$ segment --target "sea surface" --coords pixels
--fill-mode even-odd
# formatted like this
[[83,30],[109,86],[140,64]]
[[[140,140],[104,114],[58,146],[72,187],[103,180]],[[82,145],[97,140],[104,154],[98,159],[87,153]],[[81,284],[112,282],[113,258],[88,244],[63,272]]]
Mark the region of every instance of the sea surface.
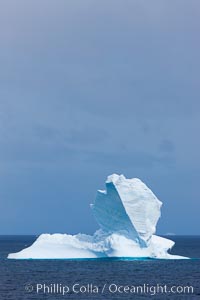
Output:
[[176,242],[175,246],[170,253],[191,257],[193,259],[185,260],[154,260],[148,259],[144,260],[116,260],[112,259],[108,260],[104,259],[100,260],[7,260],[8,253],[16,252],[32,244],[37,236],[0,236],[0,300],[49,299],[120,299],[200,299],[200,236],[174,236],[168,237]]

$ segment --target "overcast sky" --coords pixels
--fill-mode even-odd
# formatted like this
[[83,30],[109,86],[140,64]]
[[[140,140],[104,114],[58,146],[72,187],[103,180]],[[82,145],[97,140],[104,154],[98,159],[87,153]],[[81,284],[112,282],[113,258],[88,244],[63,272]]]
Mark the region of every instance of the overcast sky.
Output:
[[42,0],[0,0],[0,234],[36,234],[46,232],[91,233],[98,227],[89,208],[89,203],[93,202],[98,188],[103,188],[106,177],[113,173],[122,173],[127,177],[138,177],[146,183],[163,203],[162,216],[158,225],[158,233],[199,234],[200,195],[199,191],[200,173],[200,142],[199,138],[200,124],[200,0],[147,1],[141,0]]

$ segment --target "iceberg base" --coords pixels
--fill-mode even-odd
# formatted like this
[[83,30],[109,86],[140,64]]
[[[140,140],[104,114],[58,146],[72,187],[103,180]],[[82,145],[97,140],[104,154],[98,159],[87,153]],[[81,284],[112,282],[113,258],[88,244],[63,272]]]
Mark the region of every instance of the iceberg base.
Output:
[[167,251],[173,247],[174,242],[168,239],[154,235],[152,237],[147,247],[142,247],[135,241],[128,237],[123,233],[117,232],[109,234],[99,230],[92,236],[84,234],[73,235],[63,234],[41,234],[31,246],[17,253],[12,253],[8,255],[8,259],[56,259],[99,258],[119,257],[128,258],[142,258],[140,257],[159,259],[186,259],[186,257],[174,255],[170,255]]

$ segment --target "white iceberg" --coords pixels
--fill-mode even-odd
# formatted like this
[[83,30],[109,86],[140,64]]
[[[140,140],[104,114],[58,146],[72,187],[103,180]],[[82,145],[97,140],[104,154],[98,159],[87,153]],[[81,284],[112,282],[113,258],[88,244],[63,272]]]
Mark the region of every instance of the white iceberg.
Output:
[[97,221],[100,226],[99,230],[95,232],[93,236],[82,234],[73,235],[63,234],[41,234],[31,246],[17,253],[12,253],[7,256],[11,259],[51,259],[100,258],[109,257],[132,258],[148,258],[171,259],[183,259],[187,257],[171,255],[167,251],[173,247],[174,242],[168,239],[154,235],[157,222],[160,216],[160,211],[162,203],[144,183],[139,179],[135,178],[131,179],[127,179],[122,175],[113,174],[106,179],[106,190],[98,190],[96,200],[91,206],[92,210]]

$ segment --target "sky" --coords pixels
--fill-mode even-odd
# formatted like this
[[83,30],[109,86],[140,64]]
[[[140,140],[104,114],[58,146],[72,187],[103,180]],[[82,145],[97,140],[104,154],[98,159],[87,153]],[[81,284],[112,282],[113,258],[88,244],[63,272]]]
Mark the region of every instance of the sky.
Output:
[[196,0],[154,0],[150,1],[138,0],[45,0],[41,1],[37,0],[0,0],[0,234],[79,233],[93,233],[98,227],[88,205],[94,201],[97,189],[103,189],[106,177],[113,173],[123,174],[128,178],[137,177],[146,183],[163,203],[162,215],[157,227],[157,234],[173,233],[178,234],[199,234],[200,195],[199,191],[200,169],[200,56],[200,2]]

